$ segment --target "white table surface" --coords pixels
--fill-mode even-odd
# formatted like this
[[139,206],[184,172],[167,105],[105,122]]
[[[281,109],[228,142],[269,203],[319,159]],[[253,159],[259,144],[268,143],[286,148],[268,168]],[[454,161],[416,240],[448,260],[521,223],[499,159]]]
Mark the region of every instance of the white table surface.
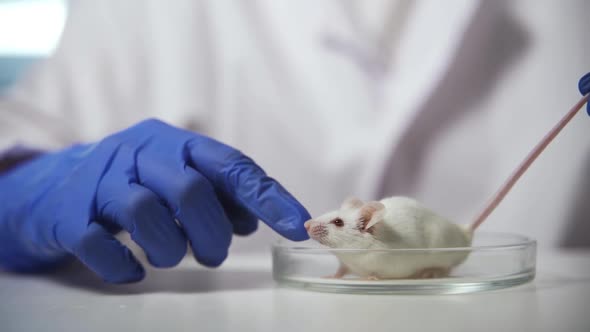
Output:
[[279,287],[272,281],[270,255],[248,256],[232,255],[221,268],[214,270],[200,268],[189,258],[173,269],[148,269],[148,277],[140,284],[124,285],[106,285],[79,266],[73,266],[53,274],[40,276],[16,275],[0,272],[0,331],[339,331],[582,331],[590,331],[590,251],[538,253],[537,278],[532,283],[508,289],[474,294],[427,296],[359,295],[319,293]]

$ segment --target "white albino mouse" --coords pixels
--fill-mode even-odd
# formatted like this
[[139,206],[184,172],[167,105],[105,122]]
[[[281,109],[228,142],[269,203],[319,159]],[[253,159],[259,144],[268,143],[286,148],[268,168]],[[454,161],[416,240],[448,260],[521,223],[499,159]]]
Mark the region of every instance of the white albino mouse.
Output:
[[434,278],[447,276],[452,268],[463,262],[468,256],[469,250],[447,251],[443,253],[425,250],[409,251],[394,255],[386,249],[414,249],[470,247],[475,229],[481,225],[507,194],[516,182],[545,148],[567,124],[589,99],[590,94],[586,94],[545,136],[535,147],[502,186],[472,223],[468,226],[457,225],[436,214],[412,199],[405,197],[392,197],[365,203],[355,198],[347,199],[339,210],[330,212],[305,222],[305,226],[311,238],[331,248],[366,249],[378,249],[367,252],[344,251],[335,252],[341,263],[340,267],[333,277],[339,278],[350,272],[368,279],[421,278]]
[[[363,202],[355,198],[346,199],[339,210],[330,212],[306,222],[305,226],[311,238],[331,248],[365,249],[437,248],[466,247],[471,246],[472,234],[471,228],[455,224],[436,214],[412,199],[405,197],[390,197],[379,201]],[[339,278],[350,272],[368,279],[419,278],[430,278],[447,276],[451,268],[463,262],[468,255],[468,251],[447,252],[443,253],[419,251],[397,254],[385,251],[355,252],[341,252],[335,253],[342,265],[333,277]]]

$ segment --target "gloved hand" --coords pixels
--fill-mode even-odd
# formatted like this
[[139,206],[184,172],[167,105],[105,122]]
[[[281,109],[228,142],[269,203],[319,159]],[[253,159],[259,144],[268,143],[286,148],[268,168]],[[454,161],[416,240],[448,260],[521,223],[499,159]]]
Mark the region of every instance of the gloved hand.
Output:
[[253,161],[236,150],[204,136],[175,128],[156,120],[147,120],[94,144],[74,146],[56,153],[48,153],[0,176],[0,267],[18,271],[37,271],[48,268],[73,255],[109,283],[130,282],[142,279],[146,272],[129,250],[114,238],[113,232],[122,229],[130,233],[132,238],[145,252],[151,264],[158,267],[175,266],[186,254],[188,239],[197,261],[206,266],[217,266],[226,258],[233,233],[248,234],[256,230],[259,218],[278,233],[292,240],[308,239],[303,223],[310,218],[308,212],[277,182],[268,176]]
[[[582,95],[586,95],[586,94],[590,93],[590,73],[588,73],[582,77],[579,82],[578,87]],[[587,102],[586,104],[587,110],[587,112],[590,116],[590,102]]]

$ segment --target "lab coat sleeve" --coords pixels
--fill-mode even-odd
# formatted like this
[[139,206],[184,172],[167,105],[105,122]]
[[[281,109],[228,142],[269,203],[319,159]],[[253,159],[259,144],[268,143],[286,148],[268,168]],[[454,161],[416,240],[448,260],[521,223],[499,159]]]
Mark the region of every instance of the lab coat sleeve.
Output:
[[31,148],[48,150],[57,148],[75,140],[74,137],[78,134],[74,129],[72,121],[67,119],[65,114],[52,114],[50,104],[44,107],[40,100],[32,97],[19,99],[19,96],[7,94],[0,101],[0,152],[9,150],[16,146],[23,146]]
[[146,118],[158,118],[174,125],[185,127],[189,124],[196,128],[204,127],[210,110],[208,96],[212,96],[210,83],[212,74],[209,69],[212,52],[207,51],[211,39],[207,25],[208,5],[200,1],[179,1],[167,6],[156,0],[134,0],[122,2],[113,0],[98,1],[80,0],[69,3],[68,17],[60,42],[52,56],[33,65],[14,87],[0,96],[0,152],[17,145],[47,150],[60,148],[74,143],[99,140],[107,135],[124,129]]

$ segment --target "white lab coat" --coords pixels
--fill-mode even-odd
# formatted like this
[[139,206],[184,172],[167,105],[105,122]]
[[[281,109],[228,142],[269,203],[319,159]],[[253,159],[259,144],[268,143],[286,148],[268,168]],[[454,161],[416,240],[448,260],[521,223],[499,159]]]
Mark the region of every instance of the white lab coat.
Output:
[[[51,58],[38,64],[0,103],[0,146],[7,147],[18,142],[34,147],[55,148],[77,141],[96,140],[148,117],[158,117],[174,125],[197,130],[237,147],[254,158],[268,173],[282,182],[314,215],[337,207],[342,199],[352,194],[368,200],[398,193],[414,197],[440,213],[459,222],[469,222],[529,150],[579,97],[576,80],[590,68],[590,45],[587,41],[589,1],[489,1],[465,0],[441,1],[306,1],[80,0],[71,3],[68,21],[59,46]],[[538,239],[542,248],[582,240],[588,246],[588,235],[590,209],[585,202],[590,191],[590,118],[581,113],[546,151],[481,229],[524,233]],[[269,241],[236,239],[232,250],[264,247]],[[253,236],[263,238],[271,236],[267,228]]]

